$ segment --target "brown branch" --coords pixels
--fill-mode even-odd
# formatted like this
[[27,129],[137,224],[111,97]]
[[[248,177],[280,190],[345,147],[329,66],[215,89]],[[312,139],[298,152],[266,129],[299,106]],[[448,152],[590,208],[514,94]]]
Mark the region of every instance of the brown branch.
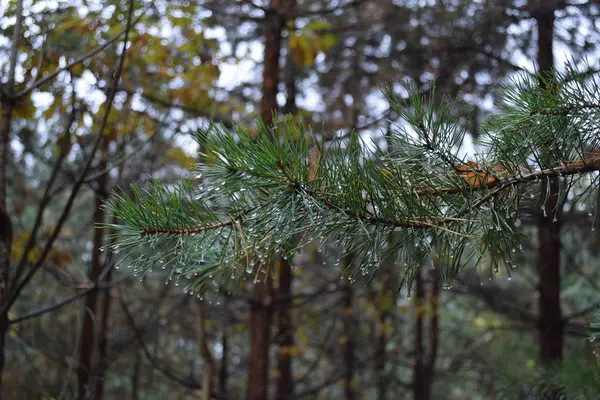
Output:
[[139,230],[141,237],[144,237],[150,235],[158,235],[160,234],[178,236],[194,234],[200,233],[206,231],[213,230],[233,225],[242,220],[242,217],[259,208],[259,206],[255,206],[241,212],[241,213],[227,221],[224,221],[209,225],[181,228],[159,227],[144,227]]
[[600,170],[600,164],[598,159],[594,159],[590,160],[583,160],[580,162],[565,165],[554,168],[540,170],[527,174],[505,180],[497,180],[487,185],[483,185],[479,187],[475,187],[472,189],[478,189],[495,188],[492,192],[481,198],[471,206],[472,208],[476,208],[489,200],[503,190],[512,186],[545,178],[574,175],[596,171]]
[[[360,220],[373,225],[385,225],[396,228],[431,229],[442,229],[458,235],[470,237],[460,232],[453,231],[443,226],[462,220],[454,217],[441,217],[437,218],[431,217],[430,221],[420,220],[416,217],[411,219],[390,219],[375,215],[367,210],[350,210],[339,207],[316,191],[308,188],[303,183],[292,179],[280,163],[279,166],[285,179],[298,193],[309,196],[333,211],[338,212],[348,217]],[[544,178],[548,178],[581,174],[600,170],[600,159],[590,159],[553,168],[540,170],[503,180],[490,175],[489,183],[478,185],[467,184],[470,191],[489,189],[494,189],[476,201],[469,209],[476,209],[508,187],[538,180]],[[256,210],[260,206],[256,206],[243,212],[230,220],[202,226],[182,228],[158,227],[144,227],[139,230],[141,236],[164,234],[165,235],[183,235],[194,234],[230,226],[241,220],[242,216]],[[464,188],[423,188],[419,193],[432,195],[437,193],[452,194],[462,193]],[[472,219],[467,222],[477,222]]]
[[35,318],[48,313],[55,311],[72,302],[85,296],[89,293],[96,290],[104,290],[109,288],[111,286],[101,287],[94,285],[94,286],[79,292],[56,303],[51,306],[43,308],[33,311],[29,313],[13,319],[9,320],[8,323],[10,325],[22,322],[29,319]]
[[202,400],[210,400],[213,389],[213,377],[215,366],[214,357],[213,357],[208,344],[206,332],[206,319],[204,305],[202,302],[195,302],[194,307],[197,330],[197,342],[200,350],[200,354],[204,362],[202,397]]

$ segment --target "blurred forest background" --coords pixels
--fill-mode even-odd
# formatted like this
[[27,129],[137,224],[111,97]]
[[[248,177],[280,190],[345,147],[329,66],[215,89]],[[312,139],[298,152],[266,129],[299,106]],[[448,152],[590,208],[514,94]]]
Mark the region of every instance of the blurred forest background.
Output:
[[520,71],[561,69],[571,57],[592,75],[600,70],[600,1],[558,0],[156,0],[103,1],[3,0],[0,5],[0,369],[3,399],[381,399],[514,399],[557,398],[555,390],[539,394],[535,387],[562,384],[566,398],[600,398],[600,376],[590,324],[600,302],[600,237],[595,230],[596,209],[564,209],[559,225],[525,211],[519,227],[527,234],[511,277],[503,271],[492,279],[476,270],[465,270],[452,287],[440,287],[434,269],[423,268],[411,295],[397,291],[399,279],[394,267],[384,268],[368,286],[366,280],[346,281],[335,255],[320,251],[317,242],[290,263],[281,263],[272,281],[253,285],[251,278],[242,292],[202,302],[184,292],[185,282],[169,282],[170,271],[157,268],[142,279],[126,268],[118,268],[116,255],[100,250],[111,238],[95,224],[112,221],[101,206],[116,188],[155,178],[172,182],[191,172],[197,148],[189,135],[210,121],[253,127],[257,116],[270,123],[272,111],[290,114],[333,138],[344,139],[352,130],[381,143],[397,117],[380,90],[389,85],[399,97],[406,96],[400,83],[411,78],[426,92],[435,81],[438,96],[447,95],[466,104],[464,118],[470,133],[466,151],[478,149],[478,126],[492,110],[498,87]]

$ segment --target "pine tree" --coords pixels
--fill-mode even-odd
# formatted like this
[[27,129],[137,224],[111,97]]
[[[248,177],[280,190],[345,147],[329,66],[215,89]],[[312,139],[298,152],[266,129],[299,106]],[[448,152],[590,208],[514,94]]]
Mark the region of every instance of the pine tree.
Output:
[[[259,281],[272,272],[260,268],[277,253],[289,260],[309,242],[320,241],[322,247],[337,253],[340,260],[348,256],[357,268],[344,274],[352,282],[357,274],[375,276],[382,262],[392,257],[402,275],[402,281],[409,289],[423,261],[434,259],[442,287],[449,285],[462,267],[477,266],[491,277],[502,268],[511,274],[514,253],[520,249],[520,216],[536,208],[551,216],[567,201],[590,209],[598,184],[600,156],[597,152],[600,108],[597,83],[568,66],[566,74],[555,73],[551,81],[544,77],[526,74],[503,85],[497,111],[483,126],[486,151],[471,158],[458,156],[466,125],[451,119],[457,105],[446,99],[434,108],[435,88],[424,97],[415,85],[408,85],[410,96],[403,102],[387,91],[388,99],[404,122],[389,137],[389,153],[377,148],[373,150],[356,134],[348,140],[325,142],[324,137],[285,117],[269,129],[259,122],[255,130],[238,127],[232,132],[213,124],[195,135],[202,153],[195,178],[189,177],[174,188],[155,182],[132,186],[132,196],[117,194],[107,209],[119,218],[111,250],[127,254],[121,259],[142,275],[156,267],[172,269],[171,278],[188,283],[187,291],[202,297],[215,291],[234,291],[247,276]],[[548,194],[540,190],[556,177],[560,181],[556,208],[547,207]]]

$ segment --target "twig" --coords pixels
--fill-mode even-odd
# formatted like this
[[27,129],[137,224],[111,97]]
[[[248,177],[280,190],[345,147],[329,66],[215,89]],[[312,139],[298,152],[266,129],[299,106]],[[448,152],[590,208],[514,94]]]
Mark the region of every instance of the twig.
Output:
[[79,292],[56,303],[50,306],[42,308],[12,319],[8,321],[8,325],[16,324],[24,321],[30,319],[55,311],[72,302],[87,295],[89,293],[96,290],[105,290],[110,289],[116,286],[122,282],[117,282],[106,285],[102,285],[94,284],[88,288]]
[[183,228],[159,227],[143,227],[139,229],[139,232],[142,237],[149,235],[156,235],[160,234],[178,236],[194,234],[235,225],[242,217],[259,208],[259,206],[255,206],[243,211],[229,220],[220,222],[210,225],[199,226]]
[[[51,80],[52,79],[62,72],[68,70],[74,66],[92,57],[103,50],[108,47],[120,38],[124,34],[126,35],[125,44],[123,51],[125,53],[127,41],[130,29],[134,25],[140,20],[144,13],[141,13],[132,24],[130,20],[124,29],[108,40],[94,49],[71,62],[62,68],[58,68],[48,75],[38,80],[14,96],[17,99],[22,97]],[[119,72],[118,76],[120,76]]]
[[[53,168],[48,182],[39,205],[38,211],[34,222],[32,230],[24,249],[23,254],[16,269],[16,273],[13,280],[13,284],[16,284],[20,278],[28,259],[29,254],[32,249],[37,238],[38,231],[41,229],[44,213],[53,196],[51,194],[51,190],[61,168],[62,164],[68,153],[68,152],[61,148],[58,158]],[[63,138],[65,140],[70,140],[70,130],[77,117],[77,108],[73,105],[69,119],[64,131]],[[75,96],[75,92],[73,92],[73,97]]]
[[[134,333],[137,340],[141,347],[144,354],[153,367],[162,373],[166,377],[174,381],[187,388],[198,390],[202,390],[202,386],[198,382],[190,380],[186,380],[181,377],[180,374],[176,374],[159,364],[157,359],[150,352],[143,337],[143,334],[136,325],[135,321],[124,300],[120,297],[120,303],[124,313]],[[227,398],[217,393],[211,393],[209,397],[219,400],[227,400]]]

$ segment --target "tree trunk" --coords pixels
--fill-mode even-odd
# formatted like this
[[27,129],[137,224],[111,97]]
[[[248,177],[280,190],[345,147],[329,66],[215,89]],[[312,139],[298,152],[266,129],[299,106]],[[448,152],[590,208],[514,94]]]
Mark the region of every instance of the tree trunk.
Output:
[[[292,370],[292,359],[289,351],[294,345],[294,331],[290,307],[292,294],[293,275],[290,263],[286,260],[280,257],[279,259],[278,294],[279,299],[286,299],[279,303],[278,313],[277,354],[277,368],[280,375],[276,387],[276,400],[282,400],[292,395],[294,390],[294,384]],[[283,112],[291,115],[295,114],[297,110],[296,101],[296,67],[288,53],[286,60],[285,79],[286,92],[287,97]]]
[[252,295],[253,301],[251,305],[250,318],[250,347],[248,359],[248,380],[246,400],[266,400],[268,395],[269,351],[270,339],[271,317],[272,311],[270,302],[272,281],[270,272],[262,281],[254,284]]
[[[269,369],[269,354],[271,319],[272,313],[271,304],[271,286],[272,278],[268,272],[264,280],[255,283],[253,287],[250,317],[250,346],[248,360],[248,378],[246,400],[265,400],[268,396],[269,381],[268,377]],[[266,15],[266,23],[264,36],[265,44],[263,67],[263,83],[262,96],[260,104],[260,117],[265,125],[272,126],[274,122],[272,116],[277,109],[277,94],[279,79],[279,61],[281,49],[282,33],[284,25],[284,0],[271,0]],[[273,271],[269,267],[266,271]]]
[[12,39],[7,82],[3,89],[5,97],[0,98],[2,111],[0,123],[0,400],[4,398],[3,376],[6,359],[6,334],[9,328],[8,309],[6,305],[10,300],[10,257],[12,248],[13,228],[7,205],[7,194],[8,190],[7,173],[10,155],[10,137],[13,112],[15,104],[14,96],[16,67],[23,15],[23,0],[18,0],[15,13],[16,19]]
[[[108,344],[108,339],[109,327],[108,322],[110,313],[111,299],[110,290],[106,289],[101,295],[102,304],[100,328],[98,344],[98,348],[95,366],[93,370],[96,377],[96,385],[94,393],[95,393],[97,399],[102,399],[104,394],[104,388],[106,369],[106,352]],[[106,279],[102,282],[107,285],[110,285],[112,278],[112,268],[106,273]]]
[[[385,328],[390,314],[390,309],[387,305],[380,302],[380,312],[378,324],[378,330],[376,331],[377,339],[377,356],[375,362],[375,371],[377,382],[377,400],[385,400],[387,397],[389,377],[386,374],[387,353],[386,348],[388,337],[388,333]],[[388,294],[393,293],[388,287],[390,280],[387,274],[383,278],[383,291],[380,293],[374,290],[373,297],[373,301],[375,305],[378,296],[382,299],[387,299]]]
[[285,299],[285,301],[279,303],[277,343],[277,365],[280,375],[276,387],[276,399],[281,400],[285,399],[292,395],[294,390],[294,386],[291,362],[290,349],[294,347],[293,325],[291,319],[291,312],[290,307],[291,303],[292,285],[293,276],[291,267],[287,260],[280,258],[279,263],[279,276],[278,295],[280,299]]
[[[100,328],[100,324],[98,300],[99,294],[97,290],[92,290],[86,297],[80,343],[79,362],[77,370],[78,380],[78,400],[86,399],[95,400],[100,398],[102,394],[96,392],[97,382],[94,372],[98,359],[98,347]],[[93,284],[97,284],[102,270],[102,263],[101,250],[104,239],[104,229],[94,229],[93,245],[90,269],[88,277]],[[95,225],[104,223],[105,213],[103,205],[107,197],[108,174],[102,174],[97,180],[97,185],[93,220]],[[108,141],[106,137],[102,139],[100,170],[105,170],[107,166],[108,148]]]
[[197,330],[197,338],[200,354],[204,362],[204,367],[202,385],[202,400],[210,400],[213,389],[214,363],[214,359],[210,350],[206,336],[204,305],[202,302],[198,302],[194,304],[195,306],[195,311]]
[[285,7],[285,0],[270,0],[270,4],[266,13],[265,30],[264,34],[265,44],[263,67],[263,81],[262,96],[260,104],[260,116],[264,124],[268,126],[273,124],[272,115],[278,110],[277,101],[278,86],[280,79],[279,75],[280,73],[279,62],[281,50],[282,37],[282,33],[285,21],[284,15]]
[[355,390],[354,374],[355,366],[355,362],[354,345],[355,347],[354,333],[355,329],[354,324],[354,319],[352,314],[353,300],[353,293],[351,284],[347,283],[344,289],[344,330],[346,337],[346,342],[344,345],[344,400],[354,400],[357,398]]
[[219,394],[227,398],[227,392],[228,370],[228,342],[227,329],[226,325],[223,329],[222,346],[222,355],[219,373]]
[[426,364],[426,381],[427,385],[426,398],[430,398],[435,374],[435,366],[439,344],[439,268],[437,265],[431,272],[431,289],[428,296],[430,307],[430,314],[429,333],[428,344],[429,342],[428,354]]
[[13,237],[12,224],[7,208],[6,189],[7,185],[6,172],[8,164],[10,141],[9,137],[12,115],[12,106],[7,103],[2,103],[2,116],[0,136],[0,299],[1,303],[0,312],[0,400],[3,398],[3,389],[2,380],[6,358],[5,349],[6,334],[9,328],[8,321],[8,310],[5,304],[9,301],[10,291],[10,258]]
[[139,380],[140,376],[141,358],[140,349],[136,353],[131,380],[131,400],[139,400]]
[[415,322],[414,345],[413,351],[414,353],[413,376],[413,400],[428,400],[425,364],[424,329],[424,313],[425,289],[423,279],[423,266],[417,274],[415,281],[416,288],[415,293]]
[[[538,252],[539,284],[539,310],[538,329],[540,344],[540,360],[542,364],[547,365],[562,359],[563,338],[564,330],[561,311],[560,296],[561,289],[560,270],[560,212],[557,208],[558,202],[559,183],[557,179],[543,180],[541,194],[548,197],[541,200],[544,205],[537,213],[539,246]],[[538,27],[538,53],[537,60],[540,74],[545,78],[549,78],[554,66],[553,45],[554,11],[556,7],[555,1],[545,1],[543,5],[539,5],[533,13]]]

